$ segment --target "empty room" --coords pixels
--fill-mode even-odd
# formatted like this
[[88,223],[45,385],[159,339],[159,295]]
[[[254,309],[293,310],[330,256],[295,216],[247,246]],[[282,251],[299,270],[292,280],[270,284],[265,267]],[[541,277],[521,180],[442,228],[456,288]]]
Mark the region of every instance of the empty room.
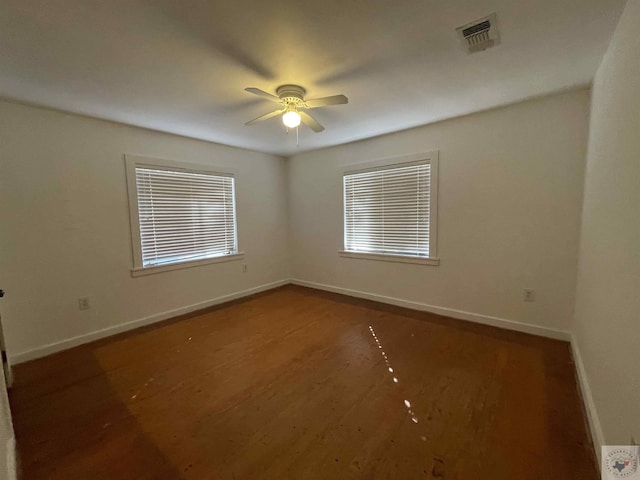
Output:
[[332,480],[336,479],[539,480],[640,480],[640,0],[346,0],[262,2],[258,0],[0,0],[0,343],[3,367],[0,377],[0,480]]

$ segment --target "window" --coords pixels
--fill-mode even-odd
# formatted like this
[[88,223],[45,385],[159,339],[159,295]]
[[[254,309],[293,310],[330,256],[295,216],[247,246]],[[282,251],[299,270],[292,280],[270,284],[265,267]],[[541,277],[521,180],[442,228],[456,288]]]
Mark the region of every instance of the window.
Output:
[[127,156],[127,177],[129,188],[134,257],[134,275],[235,259],[239,257],[236,232],[235,179],[232,173],[221,173],[201,165],[192,165],[141,157]]
[[438,264],[436,254],[437,152],[377,162],[345,171],[343,177],[344,209],[344,250],[340,252],[342,256],[413,263]]

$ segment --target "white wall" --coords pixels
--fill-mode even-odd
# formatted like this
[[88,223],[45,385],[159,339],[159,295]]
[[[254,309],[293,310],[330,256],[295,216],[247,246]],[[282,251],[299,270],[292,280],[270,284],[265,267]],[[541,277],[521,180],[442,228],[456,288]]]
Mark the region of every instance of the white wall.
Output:
[[[552,329],[567,330],[573,313],[577,256],[589,104],[589,90],[578,90],[342,146],[297,155],[289,160],[289,184],[290,232],[293,251],[293,277],[302,280],[515,321]],[[440,151],[438,252],[441,262],[439,267],[344,258],[337,256],[343,240],[341,166],[387,157],[432,150]],[[534,288],[537,293],[536,303],[523,303],[523,288]]]
[[[356,143],[299,155],[287,161],[267,155],[58,112],[0,102],[0,140],[1,144],[0,203],[7,207],[0,216],[0,286],[8,292],[2,304],[10,356],[22,360],[69,344],[68,339],[86,340],[97,332],[186,307],[289,278],[289,244],[294,268],[294,278],[557,330],[567,330],[573,307],[589,98],[588,90],[578,90]],[[238,207],[240,248],[246,252],[250,271],[243,275],[239,261],[131,278],[131,246],[123,154],[131,153],[232,167],[238,170]],[[439,267],[339,258],[336,252],[342,247],[341,166],[374,159],[428,150],[440,150]],[[76,304],[79,296],[91,296],[92,309],[80,312]],[[523,303],[522,288],[535,288],[537,302]]]
[[640,365],[640,204],[640,36],[636,27],[640,22],[640,0],[629,0],[594,83],[588,151],[574,330],[601,428],[597,435],[608,444],[628,444],[632,434],[640,442],[640,377],[637,370]]
[[[22,354],[47,345],[278,281],[289,278],[287,244],[286,163],[282,158],[54,111],[0,102],[0,232],[0,285],[7,293],[0,306],[6,333],[9,356],[23,360],[30,356]],[[132,252],[124,158],[124,153],[130,153],[231,167],[237,170],[237,205],[239,245],[246,255],[249,273],[242,273],[241,262],[227,262],[131,278]],[[93,308],[83,311],[78,310],[77,297],[90,296]]]

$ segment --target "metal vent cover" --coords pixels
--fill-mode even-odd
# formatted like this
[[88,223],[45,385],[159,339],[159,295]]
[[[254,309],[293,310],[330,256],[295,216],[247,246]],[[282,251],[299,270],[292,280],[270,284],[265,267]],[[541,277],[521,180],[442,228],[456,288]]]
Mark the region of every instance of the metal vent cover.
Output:
[[468,53],[473,53],[485,50],[500,44],[500,38],[497,23],[497,18],[495,13],[492,14],[459,27],[456,30],[464,47]]

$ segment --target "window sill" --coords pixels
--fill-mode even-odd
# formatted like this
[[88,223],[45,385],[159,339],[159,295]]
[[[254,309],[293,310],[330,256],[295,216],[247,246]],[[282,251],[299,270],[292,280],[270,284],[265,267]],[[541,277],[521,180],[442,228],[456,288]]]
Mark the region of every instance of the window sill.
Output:
[[421,264],[425,265],[438,266],[441,261],[437,258],[428,258],[411,256],[387,254],[370,253],[347,251],[340,251],[338,252],[341,257],[371,260],[386,261],[391,262],[402,263]]
[[138,268],[132,268],[131,273],[132,277],[136,277],[145,275],[149,275],[168,271],[188,268],[206,265],[231,261],[242,260],[244,257],[244,252],[238,252],[238,253],[216,257],[182,262],[170,264]]

